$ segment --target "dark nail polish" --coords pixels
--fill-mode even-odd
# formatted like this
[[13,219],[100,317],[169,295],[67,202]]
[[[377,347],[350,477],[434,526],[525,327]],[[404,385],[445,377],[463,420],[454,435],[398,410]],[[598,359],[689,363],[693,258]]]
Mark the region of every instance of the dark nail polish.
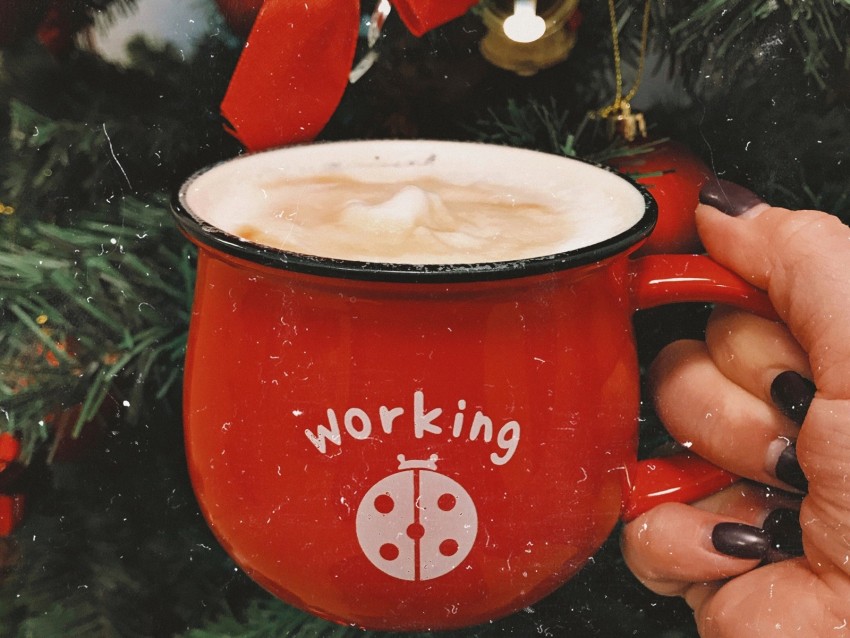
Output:
[[796,442],[791,442],[781,453],[776,464],[774,473],[777,478],[787,484],[801,491],[808,492],[808,481],[800,465],[797,457]]
[[709,180],[703,187],[699,196],[699,201],[704,204],[710,205],[731,216],[737,217],[755,206],[764,202],[760,197],[743,186],[718,178]]
[[771,547],[771,540],[768,534],[764,530],[751,526],[739,523],[720,523],[713,528],[711,538],[714,548],[719,552],[732,557],[746,559],[764,559]]
[[785,371],[776,376],[771,385],[770,392],[773,401],[782,413],[799,425],[803,423],[807,412],[816,392],[816,387],[812,382],[794,371]]
[[777,509],[768,516],[763,525],[763,531],[769,536],[771,552],[775,552],[784,556],[803,556],[802,529],[800,523],[798,511],[790,509]]

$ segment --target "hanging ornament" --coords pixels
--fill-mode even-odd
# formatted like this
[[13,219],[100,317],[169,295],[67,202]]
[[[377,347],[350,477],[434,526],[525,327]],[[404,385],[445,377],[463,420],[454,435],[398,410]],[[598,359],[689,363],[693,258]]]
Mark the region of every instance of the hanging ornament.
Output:
[[[251,151],[313,140],[331,118],[350,80],[360,23],[360,0],[312,0],[308,2],[292,2],[288,0],[264,0],[231,79],[221,107],[222,115],[228,123],[231,133]],[[409,30],[418,36],[464,14],[478,0],[389,0]]]
[[52,0],[49,5],[44,17],[37,30],[37,36],[40,42],[55,56],[65,56],[74,48],[76,39],[79,33],[85,38],[94,22],[91,9],[81,3],[75,3],[68,0]]
[[623,95],[623,87],[622,64],[619,43],[618,23],[616,13],[615,0],[608,0],[611,28],[615,80],[615,96],[613,102],[609,105],[589,114],[591,118],[607,121],[609,137],[619,136],[628,142],[632,142],[639,138],[646,138],[647,130],[644,116],[641,112],[632,110],[631,101],[637,93],[642,79],[648,45],[650,10],[650,0],[645,0],[642,24],[640,51],[638,66],[633,85],[627,94]]
[[627,154],[608,160],[608,164],[625,174],[633,176],[638,182],[646,186],[658,205],[658,221],[651,235],[635,255],[662,253],[694,253],[703,251],[696,228],[695,211],[698,204],[700,191],[713,174],[706,164],[683,144],[667,139],[663,139],[629,147]]
[[531,76],[566,59],[575,45],[577,29],[581,21],[581,15],[578,9],[579,0],[493,0],[483,5],[481,15],[487,31],[480,44],[481,53],[491,64],[524,76]]
[[609,0],[615,75],[615,98],[610,105],[590,114],[591,118],[605,120],[609,136],[621,138],[625,143],[622,154],[607,160],[608,164],[646,186],[658,205],[658,221],[651,235],[635,254],[637,256],[656,253],[688,253],[702,250],[695,223],[695,213],[701,189],[713,173],[702,160],[683,145],[667,139],[648,140],[646,122],[643,114],[632,109],[630,102],[636,94],[641,82],[648,45],[650,2],[646,0],[644,7],[639,61],[634,84],[624,96],[617,19],[614,0]]
[[73,47],[77,35],[93,25],[92,10],[87,4],[77,0],[1,0],[0,5],[0,47],[13,44],[17,41],[35,34],[36,38],[55,56],[66,55]]
[[19,40],[32,34],[44,16],[49,0],[3,0],[0,4],[0,47],[5,47],[13,44]]

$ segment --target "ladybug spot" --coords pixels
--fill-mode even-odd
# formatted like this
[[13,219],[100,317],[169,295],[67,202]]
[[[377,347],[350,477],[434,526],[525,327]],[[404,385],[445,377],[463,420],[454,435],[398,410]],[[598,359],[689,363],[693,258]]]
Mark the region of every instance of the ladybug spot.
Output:
[[387,543],[382,545],[379,550],[380,555],[383,559],[388,561],[392,561],[398,558],[399,554],[399,550],[397,546],[391,543]]
[[386,514],[390,513],[393,509],[395,504],[392,498],[387,494],[381,494],[376,497],[374,501],[374,507],[376,511],[382,514]]
[[450,539],[445,539],[439,546],[439,550],[442,555],[448,557],[455,555],[458,552],[459,546],[456,540]]
[[449,493],[444,493],[438,498],[437,503],[438,507],[443,511],[448,511],[452,510],[455,506],[457,502],[456,497]]
[[409,538],[416,540],[420,539],[424,536],[425,532],[424,528],[421,524],[417,523],[413,523],[408,526],[406,532]]

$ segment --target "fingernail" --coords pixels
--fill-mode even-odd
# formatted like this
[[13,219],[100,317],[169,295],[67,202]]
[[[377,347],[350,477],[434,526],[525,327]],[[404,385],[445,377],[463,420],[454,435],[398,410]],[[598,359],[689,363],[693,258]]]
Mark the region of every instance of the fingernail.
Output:
[[799,463],[797,456],[796,442],[792,441],[787,444],[779,455],[775,465],[774,472],[776,478],[793,487],[803,492],[808,492],[808,481]]
[[745,187],[723,179],[715,178],[709,180],[702,188],[699,197],[700,203],[710,205],[727,214],[734,217],[740,216],[756,206],[765,203],[760,197]]
[[782,413],[799,425],[802,425],[810,405],[815,395],[816,387],[812,382],[794,371],[784,371],[775,377],[771,385],[770,392],[772,400]]
[[771,547],[771,539],[768,533],[762,529],[741,523],[719,523],[713,528],[711,538],[714,548],[719,552],[732,557],[746,559],[764,559]]
[[777,509],[770,513],[764,522],[762,530],[767,534],[770,540],[769,544],[771,552],[776,552],[786,556],[799,556],[803,555],[802,529],[800,523],[799,512],[791,509]]

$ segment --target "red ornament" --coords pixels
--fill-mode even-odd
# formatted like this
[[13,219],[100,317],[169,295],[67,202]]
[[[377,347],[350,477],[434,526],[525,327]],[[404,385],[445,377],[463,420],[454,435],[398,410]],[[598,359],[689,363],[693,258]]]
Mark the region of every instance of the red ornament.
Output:
[[4,537],[8,536],[19,526],[23,519],[25,502],[25,498],[23,494],[0,494],[0,537]]
[[48,458],[49,463],[75,462],[83,459],[102,443],[104,436],[104,419],[107,408],[106,403],[92,419],[84,423],[81,430],[77,436],[73,436],[73,431],[82,408],[82,404],[77,404],[68,408],[49,414],[44,418],[45,422],[53,431],[53,439]]
[[262,4],[265,0],[215,0],[218,7],[226,22],[236,35],[242,37],[246,37],[250,32]]
[[[0,538],[10,535],[23,520],[27,493],[20,493],[21,485],[20,478],[27,470],[26,463],[20,460],[21,445],[18,437],[10,432],[0,433]],[[79,459],[102,438],[101,413],[84,425],[78,437],[72,437],[72,431],[82,408],[82,403],[68,407],[57,406],[43,416],[43,424],[53,431],[53,439],[47,462],[73,461]],[[42,359],[52,367],[59,367],[60,360],[56,353],[38,342],[33,346],[32,357],[37,360]],[[21,362],[20,377],[3,379],[16,391],[22,390],[30,384],[31,378],[26,372],[29,360],[25,357]],[[62,339],[55,342],[57,350],[73,356],[76,343],[69,339]],[[2,544],[0,544],[0,563],[2,563]],[[40,316],[36,321],[42,323]]]
[[0,0],[0,47],[8,46],[23,38],[32,34],[40,23],[49,4],[49,0]]
[[658,205],[658,223],[652,234],[645,243],[635,254],[640,255],[662,253],[681,253],[702,252],[702,247],[696,229],[694,213],[699,201],[699,192],[713,174],[708,166],[683,144],[668,139],[635,147],[635,153],[611,159],[608,164],[625,174],[636,176],[636,181],[646,186]]
[[14,488],[7,492],[19,472],[12,470],[9,466],[16,462],[20,453],[20,443],[16,436],[4,431],[0,436],[0,537],[9,536],[20,523],[23,517],[25,498],[23,494],[14,492]]
[[[84,423],[77,436],[73,436],[74,427],[77,422],[83,406],[79,403],[68,407],[57,406],[56,410],[50,412],[44,416],[44,422],[53,432],[53,439],[48,458],[48,463],[76,461],[80,459],[93,448],[102,437],[101,414],[97,414],[90,420]],[[35,349],[39,355],[44,357],[50,366],[57,367],[61,364],[53,351],[44,349],[42,345],[38,344]],[[59,341],[55,344],[61,352],[68,352],[71,356],[75,356],[76,343],[73,339]]]
[[[103,431],[102,423],[107,408],[105,403],[101,411],[84,424],[77,436],[73,436],[75,426],[83,406],[78,403],[66,407],[59,404],[44,414],[42,418],[45,426],[53,432],[52,444],[47,459],[49,463],[56,462],[77,460],[93,448],[102,437]],[[4,440],[0,433],[0,473],[18,456],[19,444],[15,438],[14,443]],[[61,363],[55,352],[38,343],[33,346],[35,359],[43,359],[52,367],[58,367]],[[8,380],[15,391],[25,389],[32,380],[25,371],[27,362],[23,361],[21,374],[16,378]],[[73,339],[62,339],[54,342],[58,351],[74,356],[77,345]],[[10,451],[12,445],[18,446],[12,455]],[[3,489],[4,483],[0,478],[0,493]]]
[[4,471],[9,465],[17,459],[20,452],[20,444],[17,438],[8,432],[0,433],[0,472]]
[[21,39],[34,35],[55,57],[66,54],[74,47],[74,39],[79,32],[92,25],[93,21],[89,8],[78,0],[0,0],[0,47],[10,45]]
[[93,24],[93,19],[86,7],[69,0],[51,0],[44,16],[37,30],[38,40],[55,56],[65,55],[73,49],[75,36]]

